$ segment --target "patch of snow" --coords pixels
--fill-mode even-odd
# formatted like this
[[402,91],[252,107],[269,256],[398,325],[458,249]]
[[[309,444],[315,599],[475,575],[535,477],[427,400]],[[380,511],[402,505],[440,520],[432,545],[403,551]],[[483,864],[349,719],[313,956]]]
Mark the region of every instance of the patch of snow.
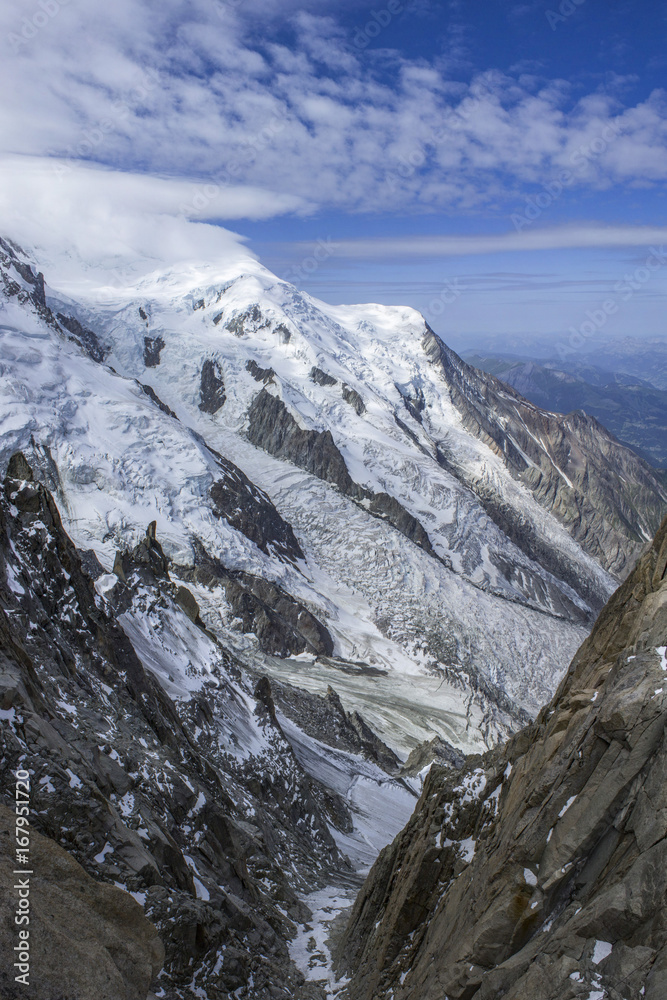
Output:
[[574,802],[577,796],[576,795],[569,798],[558,814],[558,818],[562,818]]
[[107,842],[99,854],[95,855],[94,859],[98,864],[102,864],[105,860],[106,855],[114,852],[114,848]]
[[83,787],[82,783],[79,777],[74,774],[68,767],[65,772],[70,776],[69,786],[70,788],[79,789]]
[[529,868],[524,868],[523,873],[524,879],[527,884],[531,886],[537,886],[537,877]]
[[610,955],[612,951],[612,944],[605,941],[596,940],[592,957],[593,963],[597,965]]

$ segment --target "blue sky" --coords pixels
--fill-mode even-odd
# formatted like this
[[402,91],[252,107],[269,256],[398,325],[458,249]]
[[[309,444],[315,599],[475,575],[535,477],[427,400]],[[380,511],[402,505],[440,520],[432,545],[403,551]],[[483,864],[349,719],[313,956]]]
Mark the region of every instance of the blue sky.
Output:
[[564,337],[612,302],[597,332],[612,335],[663,335],[667,266],[660,254],[667,245],[665,184],[667,169],[667,2],[612,0],[442,0],[378,0],[376,4],[250,0],[120,0],[112,5],[95,0],[25,0],[0,10],[1,77],[6,98],[0,108],[0,224],[8,235],[45,246],[69,239],[81,255],[138,253],[156,261],[216,253],[215,226],[234,231],[277,274],[332,302],[371,300],[415,305],[448,342],[461,349],[486,333]]

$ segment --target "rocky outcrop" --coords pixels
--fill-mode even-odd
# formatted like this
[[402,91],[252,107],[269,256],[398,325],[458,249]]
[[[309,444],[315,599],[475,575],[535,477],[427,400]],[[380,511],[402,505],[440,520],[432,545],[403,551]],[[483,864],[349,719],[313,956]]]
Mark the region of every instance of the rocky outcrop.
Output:
[[274,381],[275,371],[271,368],[261,368],[254,359],[249,359],[246,364],[246,368],[255,380],[264,384],[269,384]]
[[[94,1000],[144,1000],[153,979],[163,966],[164,950],[155,928],[145,916],[142,908],[129,893],[90,877],[76,860],[51,839],[27,827],[30,843],[29,910],[28,942],[28,986],[14,978],[24,970],[12,967],[11,960],[0,965],[0,988],[4,1000],[18,1000],[28,995],[35,1000],[52,1000],[56,997]],[[13,912],[18,904],[16,865],[14,855],[15,812],[0,805],[0,895],[3,917],[0,921],[0,947],[3,955],[19,959],[14,950],[19,940]]]
[[324,386],[332,386],[337,384],[337,379],[316,366],[312,366],[310,373],[310,379],[317,384]]
[[428,535],[419,521],[404,508],[396,498],[386,493],[375,493],[355,483],[349,474],[344,458],[337,447],[329,430],[321,431],[302,429],[280,399],[263,389],[253,400],[248,412],[249,421],[247,434],[250,442],[277,457],[285,459],[335,486],[344,494],[359,504],[372,515],[386,521],[430,554],[435,555]]
[[[36,985],[55,972],[61,977],[45,997],[145,998],[153,960],[160,961],[150,926],[121,885],[134,895],[158,931],[165,948],[164,969],[153,991],[174,999],[205,990],[209,1000],[223,1000],[252,981],[256,1000],[297,997],[304,981],[290,960],[287,942],[308,913],[296,893],[329,882],[331,869],[345,868],[328,827],[332,796],[304,774],[283,734],[267,713],[255,715],[251,689],[241,687],[241,670],[233,657],[192,621],[194,607],[168,580],[168,569],[153,526],[123,566],[123,577],[102,600],[83,566],[96,563],[83,559],[64,531],[53,497],[37,482],[22,454],[12,457],[0,499],[0,802],[12,807],[18,762],[31,773],[30,807],[34,832],[48,838],[45,855],[35,854],[35,875],[48,882],[36,927],[54,931],[51,942],[44,940],[48,962],[33,965]],[[194,654],[175,703],[165,691],[176,664],[177,647],[188,635],[202,662]],[[74,960],[83,960],[92,993],[69,984]],[[140,660],[127,635],[134,621],[147,665]],[[11,973],[11,954],[3,947],[0,969]],[[64,862],[56,844],[73,860]],[[75,936],[62,945],[69,929]],[[95,881],[86,881],[78,865]]]
[[[61,326],[71,334],[73,339],[79,344],[94,361],[102,362],[109,353],[109,348],[101,343],[100,339],[95,332],[85,327],[74,317],[58,313],[57,319]],[[43,300],[43,291],[41,297]]]
[[282,657],[308,652],[318,655],[331,655],[334,646],[332,637],[324,625],[302,604],[275,583],[242,571],[228,569],[216,558],[208,554],[201,543],[195,543],[195,568],[179,567],[181,577],[208,587],[221,586],[242,632],[256,634],[262,652]]
[[282,518],[267,495],[252,483],[244,473],[230,461],[214,452],[222,476],[213,483],[209,490],[213,511],[216,516],[224,519],[237,530],[241,532],[267,554],[273,553],[282,559],[294,563],[305,558],[291,525]]
[[60,312],[55,314],[47,303],[44,275],[40,272],[35,273],[31,264],[26,261],[24,251],[10,240],[0,238],[0,280],[5,296],[9,299],[16,297],[20,303],[30,303],[39,317],[52,328],[80,346],[92,360],[102,363],[109,353],[109,347],[103,343],[94,331],[82,325],[77,318]]
[[602,612],[593,631],[577,653],[557,693],[534,724],[488,755],[468,758],[462,771],[432,767],[418,806],[406,829],[380,856],[360,894],[339,948],[339,966],[353,973],[348,995],[355,1000],[500,1000],[573,1000],[577,997],[661,1000],[667,992],[667,697],[667,518],[647,551]]
[[357,391],[345,384],[342,387],[342,392],[343,398],[348,404],[352,406],[355,411],[358,415],[362,415],[365,411],[366,408],[363,400],[361,396]]
[[203,362],[200,379],[200,392],[199,409],[203,412],[213,415],[221,408],[226,399],[226,395],[223,374],[221,366],[217,360],[208,358]]
[[[596,419],[578,410],[565,416],[539,409],[501,381],[465,363],[428,328],[422,344],[429,361],[440,369],[452,400],[460,413],[465,428],[486,443],[505,463],[513,476],[525,484],[542,506],[555,515],[582,547],[620,580],[626,576],[646,542],[655,533],[667,509],[667,490],[660,475],[628,448],[618,442]],[[475,491],[487,511],[505,532],[507,518],[497,513],[505,505],[489,483],[480,481],[443,447],[440,457],[454,473]],[[513,525],[508,532],[513,541],[521,544],[521,526]],[[532,539],[526,539],[523,550],[535,556]]]
[[175,419],[178,419],[176,413],[161,400],[155,391],[150,385],[142,383],[138,383],[143,391],[155,404],[165,414]]
[[155,337],[144,336],[144,363],[146,367],[157,367],[160,363],[160,358],[161,352],[165,346],[165,342],[160,334]]
[[329,685],[325,697],[313,694],[274,679],[272,683],[273,700],[283,714],[297,723],[302,730],[312,737],[337,749],[360,755],[374,762],[389,774],[396,774],[400,767],[400,759],[377,735],[368,725],[359,712],[355,711],[348,713],[344,708],[337,692]]

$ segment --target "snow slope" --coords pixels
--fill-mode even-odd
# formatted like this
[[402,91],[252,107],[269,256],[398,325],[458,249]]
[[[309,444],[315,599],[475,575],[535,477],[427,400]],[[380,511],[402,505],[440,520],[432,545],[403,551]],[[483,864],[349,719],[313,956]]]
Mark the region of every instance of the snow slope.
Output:
[[[377,306],[331,307],[310,298],[247,259],[150,275],[127,287],[103,286],[98,275],[78,301],[46,287],[44,309],[34,302],[36,264],[30,275],[6,258],[5,294],[0,298],[0,331],[2,462],[20,448],[57,493],[69,530],[80,548],[92,548],[108,570],[117,550],[132,547],[152,520],[176,575],[189,576],[199,545],[228,568],[276,582],[323,621],[335,639],[334,659],[283,661],[262,654],[253,635],[243,635],[221,589],[194,587],[204,618],[254,667],[322,692],[332,682],[348,705],[359,709],[400,753],[437,733],[468,750],[484,748],[517,723],[518,705],[532,712],[547,698],[586,632],[593,613],[585,597],[528,556],[490,518],[472,492],[434,458],[436,439],[489,480],[540,536],[559,548],[581,579],[604,597],[614,582],[508,472],[499,456],[467,431],[421,347],[425,321],[413,310]],[[333,484],[247,441],[248,411],[261,391],[278,398],[301,429],[329,432],[354,482],[369,492],[392,496],[427,530],[432,555]],[[221,471],[216,454],[235,463],[293,527],[305,559],[290,560],[271,547],[264,551],[215,512],[209,491]],[[105,360],[95,362],[46,312],[77,317],[97,335]],[[225,402],[213,413],[201,410],[204,363],[208,360],[219,374]],[[162,346],[147,367],[146,340]],[[336,380],[335,385],[313,380],[313,368]],[[151,386],[162,408],[141,386]]]

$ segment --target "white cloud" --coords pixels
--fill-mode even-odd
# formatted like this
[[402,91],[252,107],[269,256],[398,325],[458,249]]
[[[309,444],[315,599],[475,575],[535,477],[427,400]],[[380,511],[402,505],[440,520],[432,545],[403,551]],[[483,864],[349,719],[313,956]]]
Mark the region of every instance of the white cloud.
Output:
[[443,257],[541,250],[635,247],[663,246],[667,241],[667,226],[609,226],[597,224],[537,228],[499,234],[430,236],[341,240],[337,242],[339,254],[354,258],[372,258]]
[[[0,135],[7,154],[71,156],[136,173],[210,179],[275,195],[275,212],[285,211],[291,197],[296,208],[308,204],[354,211],[453,209],[500,205],[525,184],[542,185],[580,156],[574,184],[591,190],[617,184],[651,184],[667,178],[667,98],[661,90],[633,108],[623,108],[613,97],[595,92],[575,101],[564,81],[543,82],[491,72],[478,75],[470,84],[453,83],[439,66],[405,59],[396,53],[359,52],[333,19],[338,5],[321,0],[304,13],[301,4],[282,4],[272,0],[161,0],[87,0],[85,7],[48,0],[57,13],[25,40],[19,32],[41,8],[6,4],[0,10],[0,36],[6,49],[0,63],[0,85],[15,97],[0,106]],[[292,50],[273,41],[266,21],[276,15],[295,29]],[[601,140],[612,123],[617,127],[613,140]],[[603,148],[589,155],[591,147],[602,142]]]
[[0,233],[35,251],[53,285],[72,294],[88,281],[99,283],[99,276],[114,269],[134,278],[160,268],[202,262],[216,266],[228,260],[257,259],[243,245],[243,238],[211,222],[216,219],[262,218],[303,208],[301,199],[247,187],[224,187],[115,171],[36,158],[16,157],[0,163]]

